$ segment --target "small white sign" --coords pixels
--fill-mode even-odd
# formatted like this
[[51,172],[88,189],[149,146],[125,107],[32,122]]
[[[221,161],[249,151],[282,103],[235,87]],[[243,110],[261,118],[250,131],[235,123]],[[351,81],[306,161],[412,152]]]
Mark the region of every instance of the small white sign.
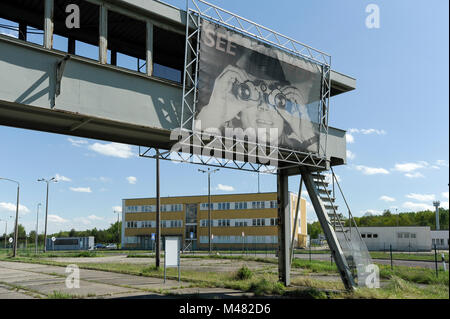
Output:
[[53,237],[51,238],[52,242],[55,242],[57,240],[55,239],[57,238]]
[[245,233],[243,231],[242,233],[242,237],[245,237]]
[[9,238],[9,243],[12,243],[13,242],[13,238]]
[[177,237],[166,237],[165,240],[165,263],[166,267],[178,267],[179,265],[179,242],[179,238]]

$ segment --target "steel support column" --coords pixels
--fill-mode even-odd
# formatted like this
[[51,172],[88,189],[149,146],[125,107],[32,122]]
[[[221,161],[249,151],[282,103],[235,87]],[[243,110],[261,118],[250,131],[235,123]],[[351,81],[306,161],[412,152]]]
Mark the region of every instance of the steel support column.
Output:
[[159,269],[160,265],[160,252],[161,246],[160,248],[161,234],[161,213],[160,190],[160,161],[159,156],[160,158],[159,150],[157,150],[156,165],[156,240],[156,258],[155,263],[157,268]]
[[278,238],[279,248],[278,253],[279,275],[279,280],[286,286],[290,285],[290,247],[289,243],[290,239],[291,221],[290,206],[288,184],[288,175],[285,174],[283,170],[279,170],[277,175],[278,199]]
[[54,0],[45,0],[45,10],[44,31],[44,47],[47,49],[52,49],[53,47],[53,42],[54,24],[53,20],[54,10]]
[[153,55],[154,50],[153,48],[154,30],[154,26],[152,22],[148,21],[147,20],[146,27],[146,33],[147,37],[146,44],[146,72],[148,76],[153,76],[153,60],[154,62]]
[[106,5],[102,5],[100,6],[99,33],[99,60],[101,64],[107,64],[108,38],[108,9],[104,6]]

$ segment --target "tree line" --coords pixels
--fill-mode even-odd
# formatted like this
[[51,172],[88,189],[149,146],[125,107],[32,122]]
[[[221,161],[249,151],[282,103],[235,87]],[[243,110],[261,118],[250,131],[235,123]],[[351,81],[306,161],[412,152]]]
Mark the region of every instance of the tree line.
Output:
[[[429,226],[432,230],[436,230],[436,217],[435,212],[430,211],[410,212],[394,214],[389,210],[385,210],[383,214],[379,216],[372,216],[354,217],[357,227],[389,227],[412,226]],[[439,214],[440,230],[449,230],[449,210],[441,208]],[[316,239],[323,232],[319,222],[308,223],[308,233],[312,239]],[[344,225],[348,227],[349,223],[348,219],[343,219]]]
[[[96,243],[120,243],[120,231],[122,226],[122,222],[116,222],[113,224],[111,224],[109,228],[104,230],[99,230],[95,228],[91,230],[79,231],[73,229],[69,231],[61,231],[57,233],[47,234],[47,238],[56,237],[56,238],[71,237],[85,237],[94,236]],[[27,237],[25,228],[20,223],[18,226],[18,242],[25,241]],[[34,230],[29,233],[28,238],[28,243],[34,243],[36,239],[36,233]],[[43,243],[44,238],[44,234],[39,234],[38,237],[39,243]],[[7,239],[14,238],[14,232],[7,235]],[[1,235],[0,242],[5,240],[4,234]],[[1,248],[1,242],[0,245]]]

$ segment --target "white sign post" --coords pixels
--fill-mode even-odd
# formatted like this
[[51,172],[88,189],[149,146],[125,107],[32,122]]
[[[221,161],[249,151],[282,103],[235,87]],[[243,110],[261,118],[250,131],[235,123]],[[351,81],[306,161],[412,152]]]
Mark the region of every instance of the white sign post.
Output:
[[180,283],[180,238],[178,237],[165,237],[165,247],[164,270],[164,284],[166,281],[166,268],[171,267],[178,267],[178,280]]
[[52,242],[52,249],[54,252],[54,243],[56,240],[56,238],[54,237],[51,238]]

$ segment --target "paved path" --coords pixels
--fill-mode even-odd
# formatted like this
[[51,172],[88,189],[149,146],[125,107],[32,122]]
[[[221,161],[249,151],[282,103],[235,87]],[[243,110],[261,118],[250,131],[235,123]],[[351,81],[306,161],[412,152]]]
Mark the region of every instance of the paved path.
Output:
[[[240,291],[227,289],[193,288],[187,288],[191,284],[184,282],[178,283],[178,281],[167,280],[165,284],[163,279],[122,274],[101,271],[80,269],[80,288],[71,289],[66,287],[66,276],[65,267],[0,261],[0,299],[13,299],[46,298],[56,292],[84,298],[167,298],[186,297],[194,294],[196,298],[212,298],[216,297],[225,298],[241,298],[246,295]],[[168,291],[170,295],[163,293]]]

